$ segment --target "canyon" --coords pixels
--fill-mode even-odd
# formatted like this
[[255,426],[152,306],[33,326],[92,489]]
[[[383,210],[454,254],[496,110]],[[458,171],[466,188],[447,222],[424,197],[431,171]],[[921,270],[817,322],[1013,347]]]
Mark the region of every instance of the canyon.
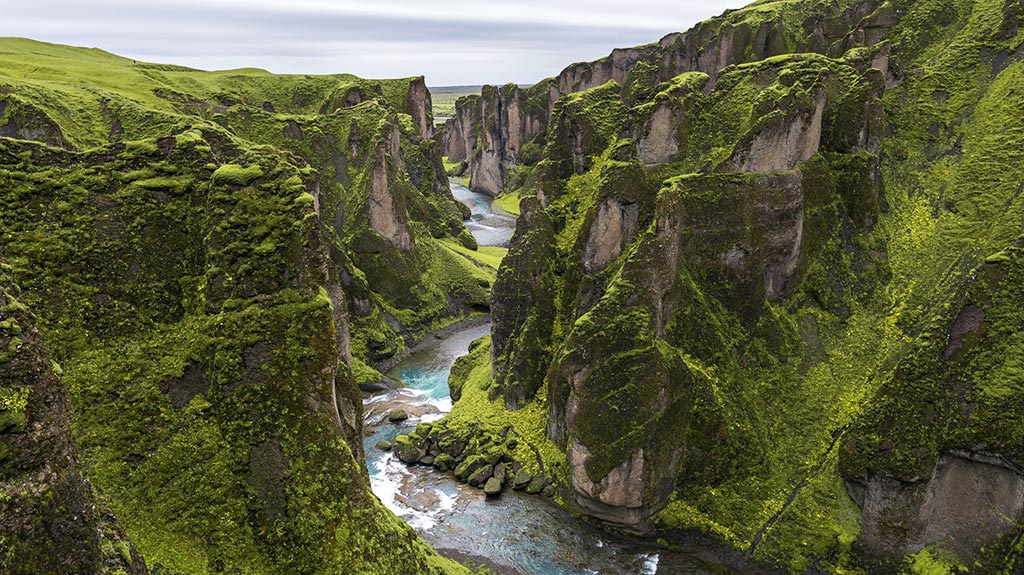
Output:
[[[576,549],[602,532],[632,559],[601,557],[602,569],[650,569],[654,572],[920,573],[1018,573],[1024,556],[1024,340],[1024,202],[1024,10],[1019,0],[758,1],[644,46],[621,49],[528,86],[489,86],[456,102],[455,115],[436,127],[426,79],[370,80],[349,76],[276,75],[253,69],[207,72],[23,39],[0,39],[0,569],[6,573],[470,573],[482,562],[489,569],[571,569],[512,555],[450,546],[414,520],[438,516],[398,502],[384,475],[413,477],[440,502],[455,492],[474,518],[511,509],[585,517],[590,525],[564,524]],[[451,333],[461,333],[423,400],[399,366]]]

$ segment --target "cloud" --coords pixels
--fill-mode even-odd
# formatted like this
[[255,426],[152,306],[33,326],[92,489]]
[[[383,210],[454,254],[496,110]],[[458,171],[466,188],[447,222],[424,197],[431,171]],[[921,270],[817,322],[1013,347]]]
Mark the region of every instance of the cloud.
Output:
[[431,85],[519,82],[528,83],[556,74],[568,64],[603,57],[613,48],[653,42],[669,32],[682,30],[728,6],[710,7],[707,2],[654,0],[613,1],[609,0],[538,0],[482,2],[462,0],[428,3],[417,0],[298,0],[290,2],[263,0],[150,1],[100,0],[84,3],[77,0],[37,0],[6,8],[0,34],[99,48],[137,59],[167,62],[207,69],[259,67],[282,73],[352,73],[367,77],[426,75]]

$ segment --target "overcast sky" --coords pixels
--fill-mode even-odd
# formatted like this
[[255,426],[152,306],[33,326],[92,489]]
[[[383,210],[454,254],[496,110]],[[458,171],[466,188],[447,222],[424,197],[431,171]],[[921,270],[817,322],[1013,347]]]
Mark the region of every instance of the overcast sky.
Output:
[[513,82],[530,83],[556,74],[568,64],[603,57],[613,48],[654,42],[669,32],[685,30],[695,23],[748,2],[744,0],[498,0],[494,1],[446,0],[430,2],[419,0],[17,0],[7,3],[0,18],[0,35],[25,37],[52,42],[98,48],[136,59],[211,69],[257,67],[280,73],[351,73],[370,78],[426,75],[429,86]]

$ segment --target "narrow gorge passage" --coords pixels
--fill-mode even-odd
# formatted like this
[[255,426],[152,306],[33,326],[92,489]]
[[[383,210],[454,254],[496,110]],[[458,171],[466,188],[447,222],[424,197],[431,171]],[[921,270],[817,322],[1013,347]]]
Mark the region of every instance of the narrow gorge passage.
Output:
[[[392,441],[400,434],[413,432],[418,423],[437,421],[452,409],[447,377],[456,359],[467,352],[471,342],[490,333],[490,321],[455,331],[410,355],[387,372],[388,377],[402,386],[364,398],[364,444],[373,492],[393,512],[411,525],[430,545],[444,553],[484,563],[497,572],[518,575],[658,574],[663,575],[740,573],[724,566],[714,550],[696,549],[688,553],[669,552],[640,541],[618,537],[576,518],[543,496],[507,490],[497,499],[486,498],[480,489],[456,482],[452,476],[428,466],[407,466],[391,453],[374,447],[381,441]],[[515,218],[495,206],[492,199],[453,182],[452,194],[473,212],[466,225],[481,246],[507,246],[514,228]],[[388,422],[389,414],[400,408],[409,418],[398,422]]]
[[480,246],[492,246],[507,247],[513,233],[515,225],[515,218],[495,204],[493,198],[483,194],[472,191],[460,184],[452,183],[451,188],[453,196],[471,209],[471,216],[465,223],[467,228],[473,235]]

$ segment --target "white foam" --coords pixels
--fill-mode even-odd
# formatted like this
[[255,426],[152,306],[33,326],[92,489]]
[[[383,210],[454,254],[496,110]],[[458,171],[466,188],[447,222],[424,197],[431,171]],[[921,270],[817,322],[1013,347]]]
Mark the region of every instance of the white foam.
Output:
[[444,514],[452,511],[455,509],[458,499],[458,491],[456,491],[450,495],[446,494],[443,490],[439,489],[436,491],[439,500],[438,509],[438,515]]
[[640,556],[644,559],[641,571],[641,575],[656,575],[660,558],[658,554],[653,553],[651,554],[645,554]]
[[[435,526],[437,522],[434,514],[420,511],[410,507],[401,502],[398,497],[402,492],[401,486],[405,477],[411,475],[405,464],[397,461],[392,454],[388,454],[380,463],[381,472],[372,475],[370,479],[372,491],[378,496],[383,504],[396,515],[402,518],[412,527],[417,530],[426,530]],[[443,499],[442,507],[449,505]]]

